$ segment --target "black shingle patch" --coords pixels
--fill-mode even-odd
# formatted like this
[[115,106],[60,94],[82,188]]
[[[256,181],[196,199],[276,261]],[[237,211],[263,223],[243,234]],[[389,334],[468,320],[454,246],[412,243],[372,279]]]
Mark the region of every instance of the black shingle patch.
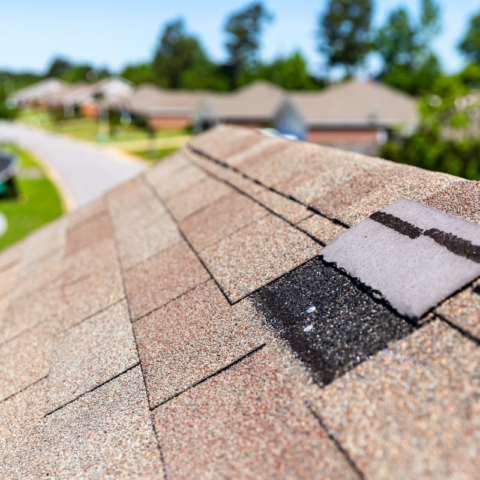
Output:
[[349,278],[317,257],[302,266],[261,289],[251,297],[257,308],[266,318],[268,323],[286,340],[297,355],[310,369],[316,382],[322,385],[326,385],[373,354],[387,347],[388,343],[408,335],[413,329],[412,325],[394,313],[382,304],[378,303],[362,290]]

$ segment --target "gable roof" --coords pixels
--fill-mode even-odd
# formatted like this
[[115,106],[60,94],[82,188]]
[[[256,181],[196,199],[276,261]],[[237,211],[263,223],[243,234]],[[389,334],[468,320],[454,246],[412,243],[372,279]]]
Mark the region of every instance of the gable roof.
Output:
[[47,78],[27,87],[18,90],[13,93],[11,97],[18,101],[23,102],[30,101],[34,101],[56,93],[62,89],[66,84],[59,78],[54,77],[52,78]]
[[134,93],[130,96],[125,104],[126,108],[135,113],[149,116],[162,115],[170,116],[181,115],[193,115],[194,112],[203,94],[201,91],[169,90],[164,89],[152,84],[141,84],[136,89]]
[[[323,258],[323,252],[355,235],[378,255],[386,248],[401,267],[401,245],[419,253],[418,272],[422,275],[431,250],[444,241],[451,270],[439,274],[446,282],[458,272],[458,258],[475,263],[475,257],[461,257],[480,229],[479,183],[316,145],[263,136],[257,131],[223,126],[194,138],[189,146],[91,204],[44,227],[0,255],[0,471],[3,478],[265,478],[474,478],[478,471],[480,332],[478,321],[478,280],[468,283],[419,318],[400,315],[384,295],[353,275],[347,262],[343,270]],[[368,217],[403,197],[421,206],[422,213],[415,218],[406,206]],[[448,224],[465,219],[469,229],[456,229],[456,241],[449,245]],[[379,232],[358,236],[358,227],[373,223]]]
[[220,121],[270,121],[281,102],[285,92],[277,86],[263,80],[259,80],[251,83],[232,93],[224,93],[208,94],[203,98],[198,114],[201,119],[217,119]]
[[361,125],[376,124],[390,126],[406,122],[415,124],[418,120],[418,108],[416,99],[378,82],[353,80],[331,86],[320,92],[300,92],[292,93],[289,98],[299,114],[309,126]]

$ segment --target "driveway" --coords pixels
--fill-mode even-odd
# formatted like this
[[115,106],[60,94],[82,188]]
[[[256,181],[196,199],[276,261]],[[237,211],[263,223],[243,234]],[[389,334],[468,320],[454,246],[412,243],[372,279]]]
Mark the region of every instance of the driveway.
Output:
[[144,164],[122,155],[111,152],[104,152],[93,145],[89,145],[64,136],[53,134],[19,124],[0,121],[0,143],[7,141],[15,144],[30,151],[49,167],[64,196],[71,197],[66,199],[71,208],[80,207],[96,199],[110,189],[137,175],[148,167]]

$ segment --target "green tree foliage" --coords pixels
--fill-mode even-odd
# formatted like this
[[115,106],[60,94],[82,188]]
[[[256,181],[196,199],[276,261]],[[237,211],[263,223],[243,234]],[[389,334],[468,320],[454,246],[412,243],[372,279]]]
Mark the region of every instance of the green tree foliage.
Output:
[[153,61],[152,66],[153,71],[157,78],[158,83],[163,86],[169,88],[180,88],[182,85],[182,77],[189,69],[196,68],[198,64],[204,64],[209,62],[207,56],[198,40],[187,33],[182,20],[177,20],[167,24],[161,36],[160,42]]
[[60,57],[56,57],[52,62],[47,71],[45,75],[46,78],[54,77],[61,78],[71,67],[72,69],[72,64],[67,59]]
[[327,63],[330,67],[343,66],[347,72],[347,76],[351,75],[356,67],[362,65],[370,49],[370,32],[372,12],[372,0],[330,0],[326,11],[320,18],[319,22],[318,37],[319,51],[326,56]]
[[248,68],[252,68],[254,64],[258,61],[258,53],[260,46],[260,40],[265,24],[269,22],[273,19],[272,15],[266,10],[262,3],[254,3],[243,10],[233,13],[228,19],[225,26],[225,30],[227,35],[226,47],[229,57],[229,63],[232,69],[232,83],[235,88],[240,84],[243,71]]
[[473,63],[480,63],[480,13],[471,18],[470,20],[468,29],[464,37],[460,43],[459,43],[458,47],[461,52],[467,59],[469,61]]
[[15,105],[12,101],[8,99],[8,90],[7,83],[5,82],[0,84],[0,119],[12,120],[16,118],[18,114],[18,110]]
[[[439,171],[470,179],[480,180],[480,156],[479,123],[480,106],[478,96],[472,92],[469,84],[475,76],[475,72],[471,69],[451,77],[439,77],[428,94],[423,96],[420,102],[421,121],[420,126],[415,134],[406,138],[399,136],[390,141],[385,145],[380,153],[382,157],[401,163],[406,163],[430,170]],[[479,77],[477,69],[477,82]]]
[[414,95],[418,95],[432,87],[435,81],[441,74],[441,66],[438,58],[431,49],[431,43],[440,30],[440,13],[438,5],[432,0],[422,0],[420,19],[416,23],[405,8],[399,7],[391,12],[385,24],[377,31],[373,42],[374,48],[381,56],[383,63],[383,70],[380,76],[385,83]]
[[98,78],[98,75],[96,74],[90,77],[89,73],[94,71],[93,66],[86,64],[76,64],[78,65],[73,65],[68,69],[64,72],[60,78],[70,83],[92,81]]
[[139,64],[135,64],[127,65],[120,73],[119,75],[137,85],[143,83],[156,83],[156,78],[150,63],[141,63]]
[[242,83],[246,84],[252,81],[260,79],[266,80],[288,90],[312,90],[319,87],[319,81],[311,76],[308,71],[308,66],[306,60],[301,53],[297,51],[289,56],[279,57],[269,64],[259,64],[252,70],[245,72],[242,77]]

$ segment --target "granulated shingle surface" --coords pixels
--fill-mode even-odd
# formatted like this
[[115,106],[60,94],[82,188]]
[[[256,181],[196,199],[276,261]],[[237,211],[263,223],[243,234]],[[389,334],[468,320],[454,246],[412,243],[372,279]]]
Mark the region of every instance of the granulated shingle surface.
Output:
[[227,125],[220,126],[224,134],[229,135],[231,141],[227,143],[217,141],[219,132],[211,132],[195,138],[190,143],[190,145],[214,157],[227,162],[228,158],[250,147],[256,143],[262,141],[265,137],[252,129],[238,128],[233,128]]
[[197,211],[216,201],[234,191],[224,183],[212,178],[208,178],[203,181],[195,185],[186,191],[176,196],[170,197],[166,202],[168,207],[178,222],[180,222]]
[[201,252],[201,257],[230,300],[236,301],[316,255],[323,248],[307,236],[277,217],[270,214],[255,223],[248,226]]
[[184,191],[193,186],[197,183],[207,178],[204,172],[194,164],[190,164],[188,167],[175,171],[168,178],[167,182],[163,178],[159,181],[155,175],[151,173],[152,171],[147,172],[145,176],[160,196],[165,200],[172,196],[177,195],[181,192]]
[[43,438],[43,417],[45,413],[45,406],[46,378],[5,401],[0,403],[0,477],[7,479],[34,479],[45,478],[48,471],[44,470],[47,459],[45,454]]
[[269,348],[265,348],[250,357],[155,410],[154,419],[161,442],[169,478],[225,478],[248,479],[258,478],[281,479],[330,479],[334,478],[353,479],[358,477],[318,424],[303,402],[296,394],[293,376]]
[[71,227],[67,230],[66,243],[66,255],[71,255],[76,253],[92,244],[95,244],[105,239],[112,238],[112,233],[110,221],[106,211],[102,214],[93,216],[88,220],[86,220],[73,228]]
[[230,195],[224,197],[181,223],[180,227],[190,242],[197,251],[203,250],[210,245],[235,232],[241,229],[245,226],[267,215],[268,211],[244,195],[235,192]]
[[246,163],[250,163],[253,158],[259,160],[263,157],[266,157],[273,152],[285,147],[287,141],[283,139],[272,137],[263,137],[262,139],[245,149],[223,160],[228,165],[241,169],[242,164]]
[[22,259],[22,270],[28,269],[34,263],[59,251],[63,252],[65,245],[65,238],[66,222],[65,218],[60,218],[41,229],[36,231],[26,239]]
[[151,405],[155,406],[226,366],[260,345],[262,341],[258,333],[258,328],[255,324],[256,309],[238,303],[233,309],[212,280],[199,286],[179,299],[143,318],[134,325],[138,347],[145,375]]
[[0,346],[0,401],[1,401],[33,383],[48,374],[48,358],[50,353],[52,336],[52,329],[44,323],[1,345]]
[[99,385],[135,364],[138,360],[126,302],[121,302],[111,307],[107,310],[79,324],[56,335],[54,339],[53,351],[50,360],[48,403],[48,410],[51,411],[73,400],[87,391]]
[[106,211],[106,207],[105,202],[103,197],[93,201],[86,205],[82,208],[73,212],[73,213],[69,215],[68,222],[68,229],[73,229],[85,222],[91,220],[95,217],[104,214]]
[[120,271],[120,265],[118,259],[115,242],[113,238],[109,238],[93,244],[65,258],[64,263],[65,268],[59,281],[63,284],[68,284],[81,279],[92,274],[103,274],[107,272],[116,271]]
[[5,249],[0,253],[0,271],[2,271],[9,268],[15,264],[20,262],[24,248],[25,241],[21,241]]
[[[193,138],[192,144],[158,163],[147,172],[108,192],[103,198],[31,234],[18,245],[0,253],[0,395],[0,452],[0,479],[162,478],[202,478],[295,479],[476,478],[479,470],[480,418],[478,281],[474,275],[458,283],[455,274],[469,272],[461,266],[452,275],[445,254],[480,266],[478,183],[354,153],[262,135],[252,129],[223,126]],[[347,273],[322,260],[322,255],[366,221],[414,243],[421,239],[424,247],[416,262],[395,249],[381,261],[366,253],[372,238],[358,238],[342,252],[390,281],[394,295],[401,293],[406,279],[422,277],[404,267],[425,268],[432,281],[407,293],[406,302],[422,301],[439,285],[452,295],[416,322],[401,316],[377,292],[358,280],[360,269]],[[414,211],[390,209],[401,195],[420,206]],[[375,252],[388,246],[383,235],[375,244]]]
[[0,322],[0,344],[13,338],[43,322],[54,322],[58,321],[62,305],[61,293],[57,285],[51,288],[42,290],[37,292],[12,298]]
[[106,194],[105,199],[109,210],[115,212],[120,213],[136,205],[141,204],[144,202],[149,202],[152,197],[153,197],[152,192],[142,175],[131,180],[120,186],[113,189]]
[[318,414],[333,434],[348,452],[367,478],[389,478],[394,479],[417,478],[427,479],[476,478],[480,467],[480,458],[478,448],[480,437],[480,379],[478,375],[480,364],[480,351],[475,344],[441,322],[435,321],[367,361],[336,381],[321,392],[315,406]]
[[186,151],[181,150],[164,159],[156,165],[149,171],[147,176],[152,184],[167,182],[180,171],[187,168],[191,165],[185,152]]
[[63,250],[56,250],[40,260],[27,265],[28,266],[21,266],[18,275],[17,281],[16,294],[26,294],[46,287],[51,283],[57,281],[65,272],[66,263]]
[[450,186],[442,190],[438,190],[424,200],[426,204],[448,213],[462,217],[468,220],[480,223],[480,186],[479,182],[469,181],[452,182]]
[[317,257],[290,273],[262,288],[252,296],[252,300],[269,324],[287,341],[294,352],[311,370],[313,378],[320,384],[328,384],[337,377],[380,350],[386,348],[389,343],[411,333],[412,329],[411,325],[371,298],[357,287],[351,280],[331,267],[326,265]]
[[102,310],[124,298],[125,296],[121,273],[115,270],[111,271],[107,271],[103,272],[99,272],[83,278],[62,288],[63,313],[57,322],[60,329],[66,328]]
[[177,228],[157,199],[151,194],[147,201],[133,205],[121,211],[111,211],[115,235],[123,267],[126,270],[174,244],[180,240]]
[[18,263],[15,263],[3,270],[0,270],[0,297],[3,297],[11,291],[14,287],[16,283],[19,269]]
[[163,305],[210,278],[198,259],[185,242],[181,242],[125,273],[125,286],[133,321],[138,318]]
[[298,223],[298,227],[304,230],[322,242],[327,244],[345,230],[345,227],[333,222],[326,218],[318,215],[311,215],[310,217]]
[[47,417],[43,430],[44,445],[47,451],[45,469],[50,468],[50,477],[65,479],[77,478],[82,479],[164,479],[159,449],[155,438],[140,368],[136,367],[123,375],[93,391]]
[[295,224],[311,215],[311,212],[304,206],[296,202],[286,198],[272,191],[263,188],[262,190],[254,195],[255,199],[263,205],[267,207],[277,214],[294,224]]
[[477,338],[480,339],[480,284],[478,280],[472,285],[456,294],[452,297],[448,299],[437,307],[436,312]]
[[385,174],[387,178],[384,182],[379,182],[378,188],[374,188],[370,193],[365,196],[361,196],[347,208],[343,210],[339,209],[336,214],[336,217],[345,223],[350,225],[354,225],[384,207],[401,197],[406,197],[418,201],[422,201],[436,191],[456,182],[455,177],[435,172],[426,172],[417,168],[403,166],[398,171],[394,171],[390,178]]

